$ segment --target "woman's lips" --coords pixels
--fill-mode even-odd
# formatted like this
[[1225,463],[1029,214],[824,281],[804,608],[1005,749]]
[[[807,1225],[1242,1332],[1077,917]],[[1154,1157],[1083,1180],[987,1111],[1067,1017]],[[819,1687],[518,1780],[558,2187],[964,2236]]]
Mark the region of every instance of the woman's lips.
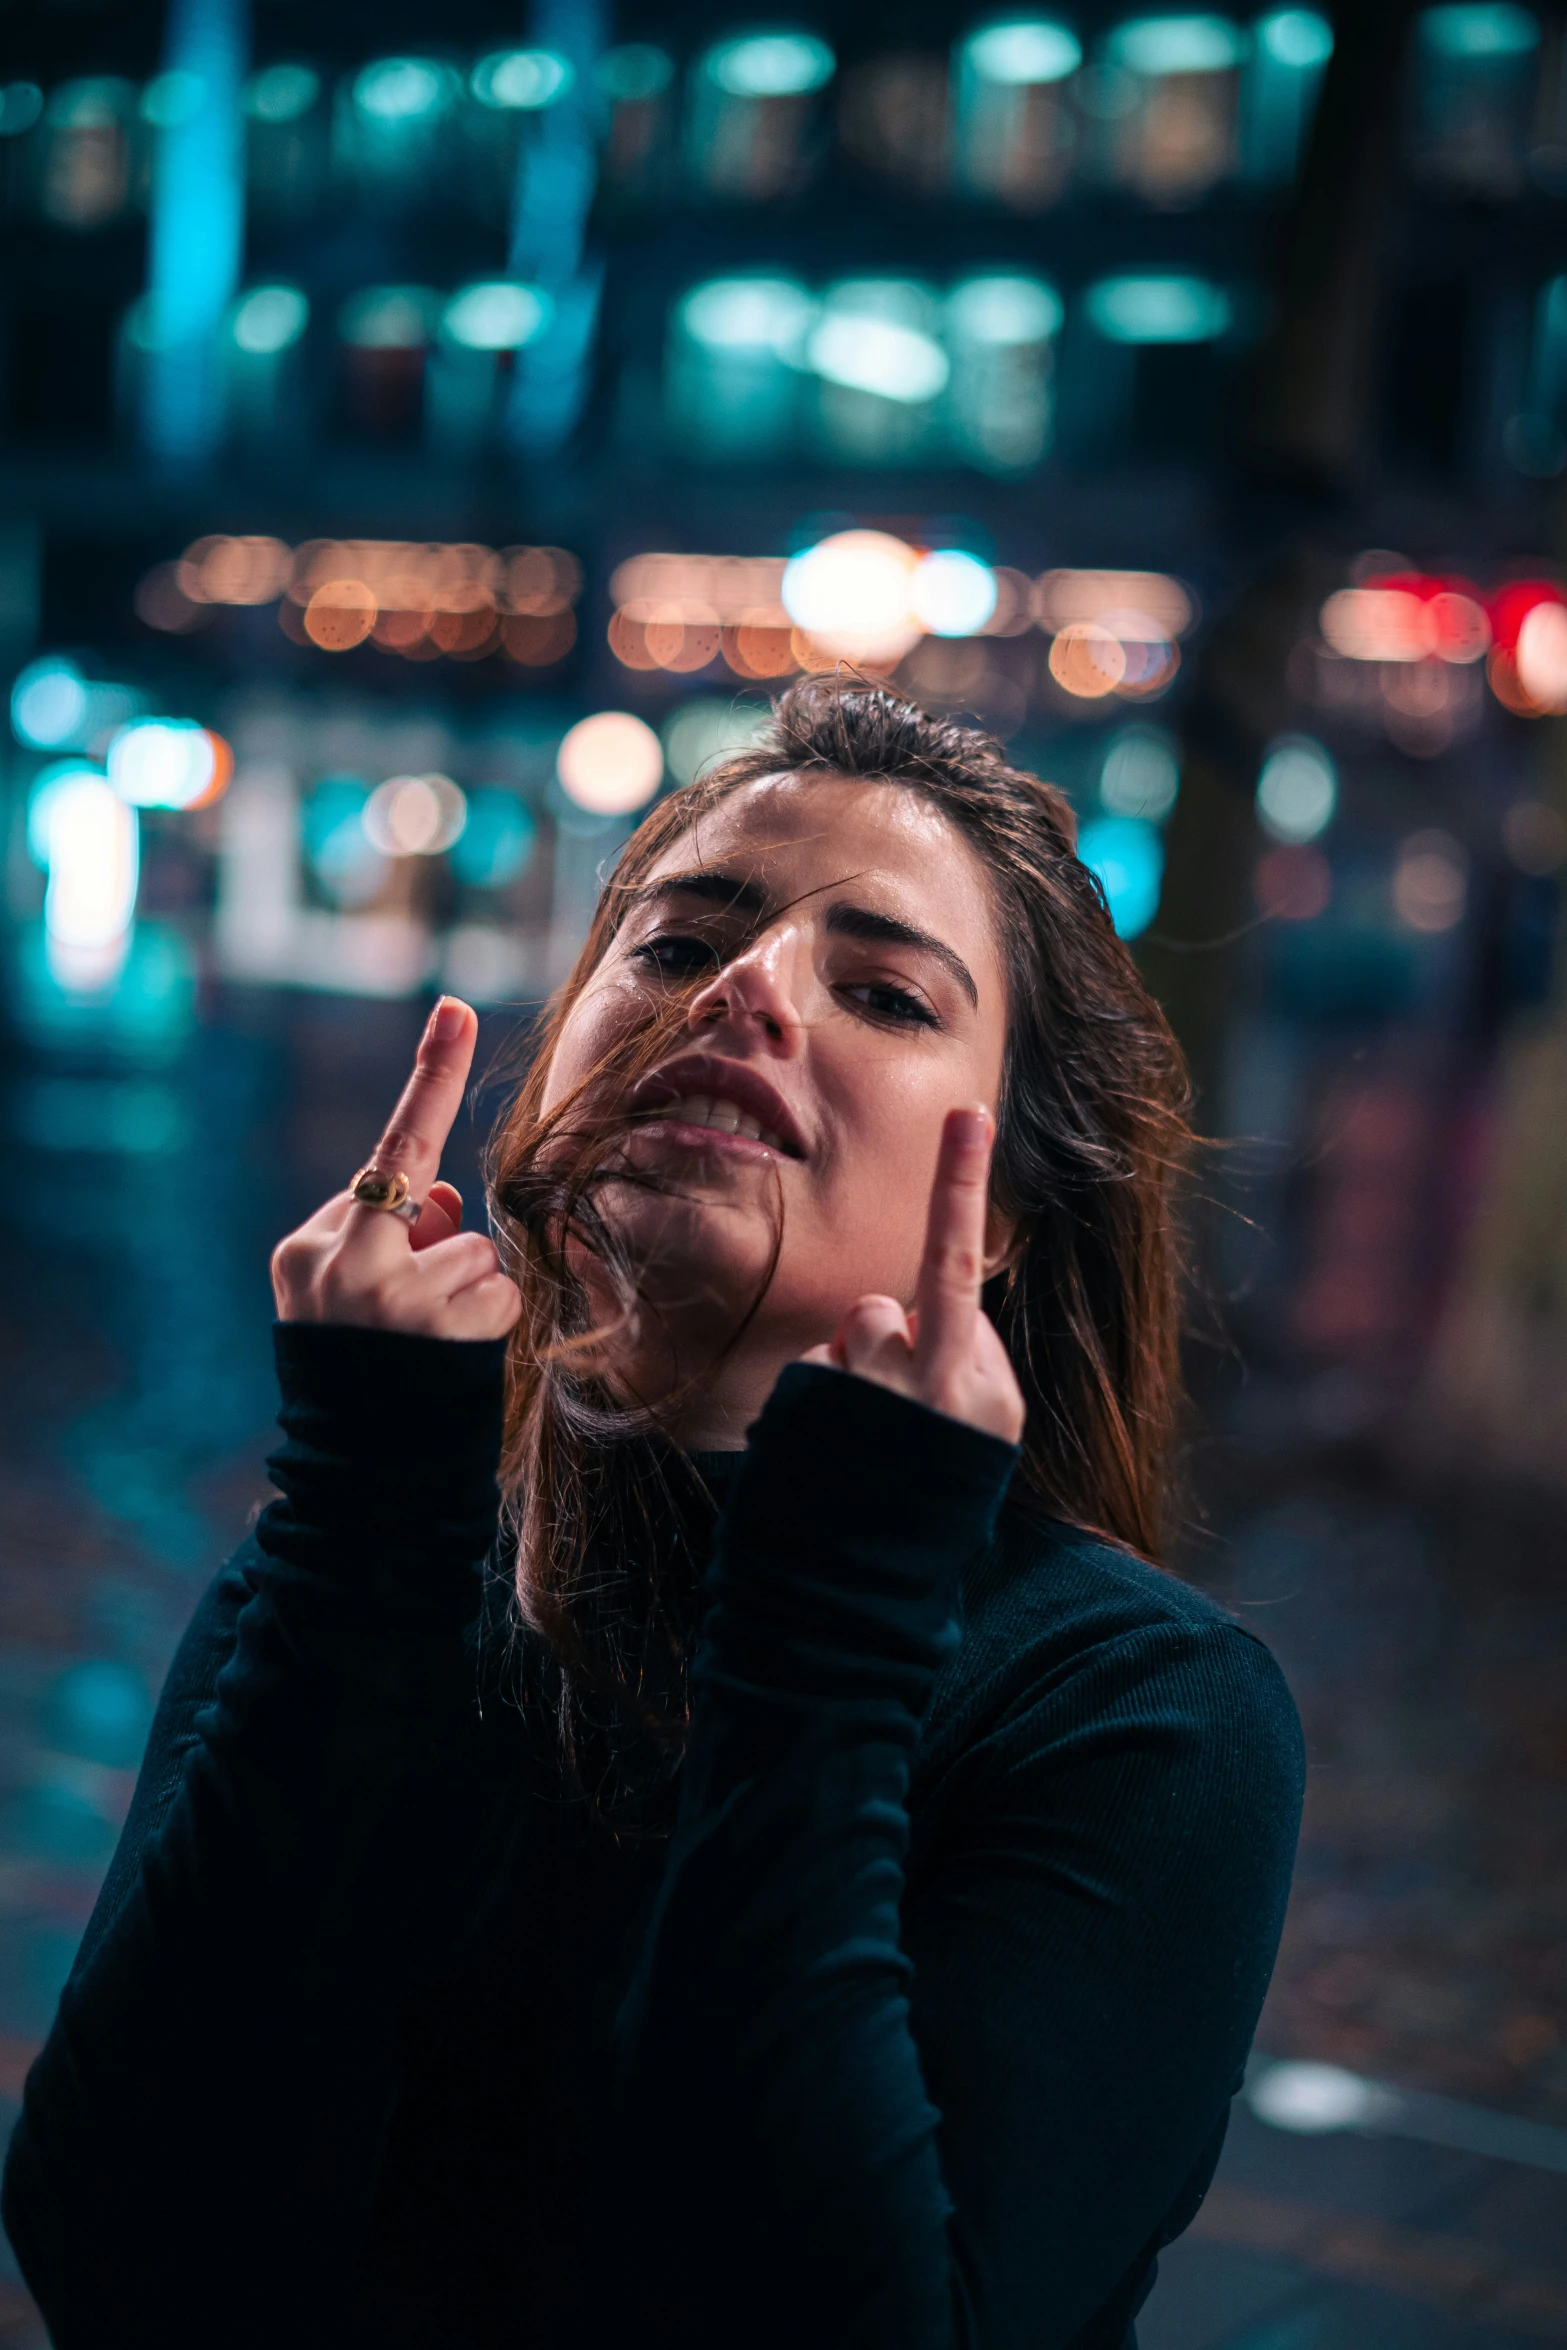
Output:
[[661,1135],[691,1147],[755,1157],[806,1157],[805,1141],[797,1122],[778,1090],[752,1066],[711,1056],[689,1056],[652,1073],[634,1088],[630,1104],[638,1133]]
[[784,1155],[770,1138],[706,1124],[681,1112],[638,1120],[633,1130],[634,1141],[667,1142],[708,1155],[730,1156],[759,1161],[769,1161]]

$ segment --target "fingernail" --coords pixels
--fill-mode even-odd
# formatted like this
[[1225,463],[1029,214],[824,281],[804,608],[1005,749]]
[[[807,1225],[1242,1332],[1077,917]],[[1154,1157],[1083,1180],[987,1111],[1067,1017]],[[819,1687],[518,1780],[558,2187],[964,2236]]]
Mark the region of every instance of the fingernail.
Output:
[[432,1041],[443,1042],[454,1041],[461,1032],[465,1021],[466,1007],[460,1000],[447,996],[442,996],[433,1010],[428,1026],[427,1034]]
[[989,1139],[990,1117],[985,1105],[974,1105],[960,1109],[955,1116],[956,1137],[962,1147],[978,1149],[985,1146]]

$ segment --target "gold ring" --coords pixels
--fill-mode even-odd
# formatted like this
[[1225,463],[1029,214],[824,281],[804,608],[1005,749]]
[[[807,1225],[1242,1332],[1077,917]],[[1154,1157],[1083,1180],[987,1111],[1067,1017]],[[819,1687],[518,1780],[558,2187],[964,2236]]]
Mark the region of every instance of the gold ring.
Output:
[[350,1195],[356,1203],[373,1210],[390,1213],[412,1226],[421,1214],[420,1204],[411,1199],[409,1179],[403,1171],[381,1171],[372,1164],[360,1169],[350,1184]]

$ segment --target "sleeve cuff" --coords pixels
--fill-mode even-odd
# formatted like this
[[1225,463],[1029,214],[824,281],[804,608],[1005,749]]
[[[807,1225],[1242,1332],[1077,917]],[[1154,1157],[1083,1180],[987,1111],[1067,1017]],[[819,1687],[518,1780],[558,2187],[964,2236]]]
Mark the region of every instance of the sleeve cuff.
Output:
[[484,1556],[494,1542],[500,1509],[496,1478],[502,1435],[506,1341],[449,1341],[333,1324],[279,1323],[273,1327],[284,1442],[267,1464],[282,1497],[264,1513],[258,1533],[265,1549],[303,1544],[322,1560],[373,1551],[388,1565],[400,1560],[470,1565]]
[[721,1524],[704,1627],[711,1655],[746,1678],[824,1696],[852,1694],[872,1682],[917,1708],[954,1634],[960,1573],[967,1562],[990,1540],[1019,1449],[869,1381],[826,1367],[794,1365],[785,1371],[751,1433],[747,1456]]
[[751,1511],[760,1488],[770,1525],[835,1543],[869,1540],[944,1559],[990,1538],[1020,1448],[869,1380],[825,1366],[794,1364],[786,1368],[749,1436],[747,1460],[729,1514],[730,1523]]

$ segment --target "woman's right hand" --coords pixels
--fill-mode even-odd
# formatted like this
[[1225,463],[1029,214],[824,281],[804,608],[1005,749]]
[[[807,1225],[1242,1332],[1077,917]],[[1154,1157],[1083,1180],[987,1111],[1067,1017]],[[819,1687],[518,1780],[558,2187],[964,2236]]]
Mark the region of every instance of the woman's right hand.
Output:
[[416,1226],[340,1192],[276,1246],[270,1267],[279,1320],[346,1324],[445,1339],[478,1340],[504,1337],[520,1318],[521,1298],[488,1235],[461,1232],[462,1199],[453,1186],[437,1181],[441,1152],[462,1100],[477,1036],[477,1015],[457,998],[441,997],[423,1033],[412,1074],[369,1163],[374,1169],[407,1174],[410,1198],[424,1203]]

